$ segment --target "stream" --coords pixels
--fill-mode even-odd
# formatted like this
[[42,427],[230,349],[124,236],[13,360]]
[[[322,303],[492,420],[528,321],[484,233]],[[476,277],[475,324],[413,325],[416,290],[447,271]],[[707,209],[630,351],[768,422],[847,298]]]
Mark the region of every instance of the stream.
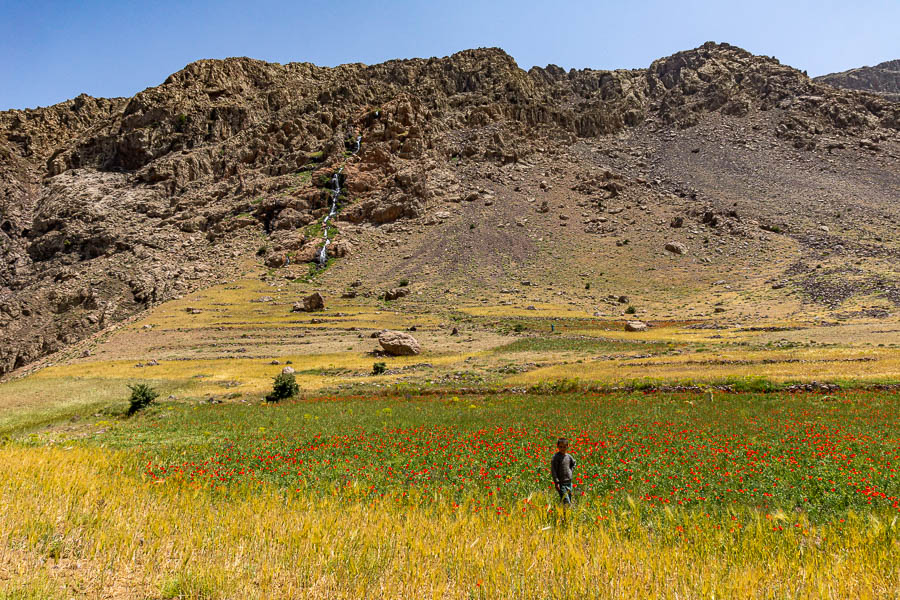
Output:
[[[320,268],[325,268],[327,261],[327,249],[331,242],[328,230],[328,223],[336,213],[338,206],[338,199],[341,192],[340,177],[347,160],[346,158],[344,162],[333,176],[332,183],[333,190],[331,200],[331,207],[329,212],[324,219],[322,224],[324,240],[324,244],[317,257],[317,262]],[[351,156],[355,155],[359,152],[361,143],[362,136],[356,137],[356,146]]]

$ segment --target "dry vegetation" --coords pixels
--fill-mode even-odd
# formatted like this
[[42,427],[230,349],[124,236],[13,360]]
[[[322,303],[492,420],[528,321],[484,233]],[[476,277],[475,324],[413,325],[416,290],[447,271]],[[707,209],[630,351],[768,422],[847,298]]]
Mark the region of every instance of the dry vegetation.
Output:
[[596,597],[635,598],[885,598],[897,595],[899,565],[897,518],[850,513],[844,521],[814,526],[802,516],[735,511],[730,519],[682,509],[651,512],[637,504],[598,519],[594,507],[576,508],[565,516],[541,494],[508,515],[417,504],[412,497],[401,503],[371,503],[362,492],[358,499],[291,491],[263,485],[214,490],[199,489],[175,478],[154,482],[134,476],[136,457],[99,449],[78,447],[24,448],[9,446],[0,450],[0,577],[4,585],[3,598],[396,598],[400,597],[483,598],[573,598]]
[[[840,382],[847,386],[897,382],[900,371],[895,324],[860,320],[823,325],[811,320],[786,320],[696,328],[711,321],[648,319],[655,326],[645,333],[624,333],[625,314],[597,317],[566,304],[536,303],[534,310],[501,303],[503,298],[449,308],[415,295],[389,304],[374,298],[332,299],[321,314],[290,313],[290,304],[310,286],[249,278],[223,284],[160,306],[138,319],[57,354],[28,376],[0,384],[0,435],[9,438],[0,451],[0,598],[358,598],[435,597],[452,598],[715,597],[798,598],[897,597],[899,528],[894,512],[852,510],[823,519],[780,509],[763,510],[747,505],[726,513],[697,508],[650,509],[629,497],[611,511],[586,502],[563,516],[546,490],[538,489],[503,513],[477,508],[478,496],[469,496],[458,507],[415,489],[399,502],[374,502],[363,490],[282,486],[264,482],[230,483],[213,490],[183,477],[152,478],[145,471],[145,461],[160,451],[198,461],[217,450],[229,430],[213,423],[158,430],[141,424],[222,401],[225,410],[249,410],[245,423],[261,439],[291,434],[290,422],[253,421],[273,378],[289,360],[303,392],[370,398],[413,391],[460,395],[468,418],[478,418],[463,391],[517,388],[564,389],[680,383],[758,386],[808,381]],[[413,328],[426,351],[414,357],[378,357],[372,331]],[[123,420],[127,383],[147,382],[163,394],[157,416]],[[328,400],[310,400],[294,423],[326,421],[344,409]],[[374,377],[372,363],[385,360],[389,372]],[[123,449],[120,439],[131,426],[137,432]],[[335,434],[351,433],[346,423],[335,425]],[[890,411],[896,394],[884,398]]]

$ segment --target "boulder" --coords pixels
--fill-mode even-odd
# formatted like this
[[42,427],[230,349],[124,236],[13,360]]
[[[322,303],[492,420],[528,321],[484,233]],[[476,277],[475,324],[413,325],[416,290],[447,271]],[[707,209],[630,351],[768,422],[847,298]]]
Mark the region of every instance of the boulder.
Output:
[[420,351],[420,346],[417,340],[412,336],[406,333],[397,331],[383,331],[378,338],[379,343],[387,354],[395,356],[417,355]]
[[625,326],[625,331],[632,332],[640,332],[647,331],[648,327],[646,323],[639,321],[628,321]]
[[282,253],[274,253],[267,256],[265,262],[265,266],[272,268],[279,268],[285,265],[286,259],[286,255]]
[[303,299],[304,310],[308,312],[322,310],[325,308],[324,297],[319,292],[315,292]]
[[320,253],[323,242],[319,240],[311,240],[303,245],[300,250],[295,253],[293,262],[300,263],[317,261]]
[[665,250],[674,254],[679,255],[684,255],[687,251],[687,247],[683,244],[679,242],[669,242],[665,244]]
[[341,258],[348,256],[353,252],[353,246],[348,240],[337,240],[329,246],[328,252],[330,256]]
[[291,310],[293,312],[311,312],[321,310],[323,310],[325,305],[323,296],[318,292],[314,292],[314,293],[306,297],[300,302],[294,303]]
[[293,367],[289,366],[285,366],[282,370],[282,374],[293,374],[295,373],[295,369]]
[[404,297],[410,294],[409,288],[403,287],[399,287],[388,290],[384,292],[383,297],[386,300],[395,300]]

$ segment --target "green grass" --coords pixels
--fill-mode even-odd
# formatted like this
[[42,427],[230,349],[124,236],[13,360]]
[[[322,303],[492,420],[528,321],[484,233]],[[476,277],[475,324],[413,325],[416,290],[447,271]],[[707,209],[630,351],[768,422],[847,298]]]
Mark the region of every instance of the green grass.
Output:
[[495,353],[544,352],[559,352],[570,351],[574,352],[609,353],[627,352],[639,350],[656,351],[667,348],[666,343],[646,343],[622,341],[583,337],[526,337],[494,349]]
[[[580,501],[624,508],[637,499],[649,508],[686,507],[719,514],[734,509],[800,511],[817,520],[869,509],[897,511],[900,481],[895,475],[898,394],[855,392],[834,394],[703,394],[581,393],[322,398],[289,401],[276,406],[162,404],[89,439],[88,443],[140,452],[154,478],[178,477],[214,486],[263,483],[330,494],[347,489],[378,497],[401,495],[410,489],[441,502],[477,498],[502,507],[535,493],[546,493],[549,482],[547,466],[556,436],[569,437],[578,462],[576,489]],[[878,495],[863,494],[864,489],[873,489]]]
[[[304,230],[305,237],[309,239],[319,238],[323,238],[323,227],[322,223],[324,218],[306,226]],[[330,239],[334,240],[338,232],[337,227],[329,222],[328,228],[328,232]]]
[[80,419],[98,412],[118,414],[127,410],[129,393],[126,383],[147,383],[159,391],[165,398],[174,387],[187,386],[190,382],[157,381],[137,378],[130,379],[61,377],[59,378],[23,379],[9,382],[0,386],[0,437],[19,435],[35,429],[63,421]]

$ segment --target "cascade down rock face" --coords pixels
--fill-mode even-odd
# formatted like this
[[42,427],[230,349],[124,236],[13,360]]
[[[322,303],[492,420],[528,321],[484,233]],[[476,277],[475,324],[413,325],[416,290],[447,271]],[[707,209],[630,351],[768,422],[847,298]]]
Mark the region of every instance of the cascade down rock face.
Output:
[[395,356],[400,356],[415,355],[419,354],[421,349],[418,341],[412,336],[403,332],[387,330],[379,334],[378,339],[379,343],[387,354]]
[[[794,185],[796,198],[812,188],[834,196],[821,207],[865,197],[842,212],[847,238],[842,257],[897,256],[888,242],[859,240],[864,236],[894,239],[887,227],[873,231],[870,224],[895,222],[900,104],[866,93],[836,89],[779,62],[729,45],[711,42],[632,70],[565,70],[553,65],[524,71],[500,48],[466,50],[446,57],[320,67],[307,63],[276,64],[245,58],[197,61],[131,98],[100,99],[84,95],[50,107],[0,113],[0,375],[29,364],[157,304],[239,275],[243,261],[285,270],[315,259],[323,241],[322,221],[330,208],[330,182],[342,164],[340,209],[329,222],[330,256],[349,261],[376,256],[354,273],[372,287],[396,270],[396,264],[375,250],[400,247],[422,227],[433,232],[421,246],[408,251],[410,269],[432,266],[431,273],[466,272],[473,285],[497,280],[502,262],[523,263],[538,252],[531,220],[551,217],[583,246],[624,231],[630,206],[677,207],[687,227],[701,227],[757,244],[760,223],[791,237],[802,251],[792,275],[815,302],[831,302],[845,293],[825,293],[806,267],[834,240],[806,232],[806,220],[822,220],[824,213],[806,215],[773,194],[757,191],[775,179],[761,177],[740,189],[721,186],[734,180],[731,158],[747,178],[788,162],[808,162],[811,168],[782,175],[779,186]],[[582,232],[572,214],[559,213],[560,191],[592,206]],[[892,278],[872,288],[893,302],[900,294]],[[475,206],[498,226],[475,228]],[[718,135],[715,153],[703,144]],[[732,205],[748,198],[739,215]],[[578,179],[561,184],[562,173]]]

